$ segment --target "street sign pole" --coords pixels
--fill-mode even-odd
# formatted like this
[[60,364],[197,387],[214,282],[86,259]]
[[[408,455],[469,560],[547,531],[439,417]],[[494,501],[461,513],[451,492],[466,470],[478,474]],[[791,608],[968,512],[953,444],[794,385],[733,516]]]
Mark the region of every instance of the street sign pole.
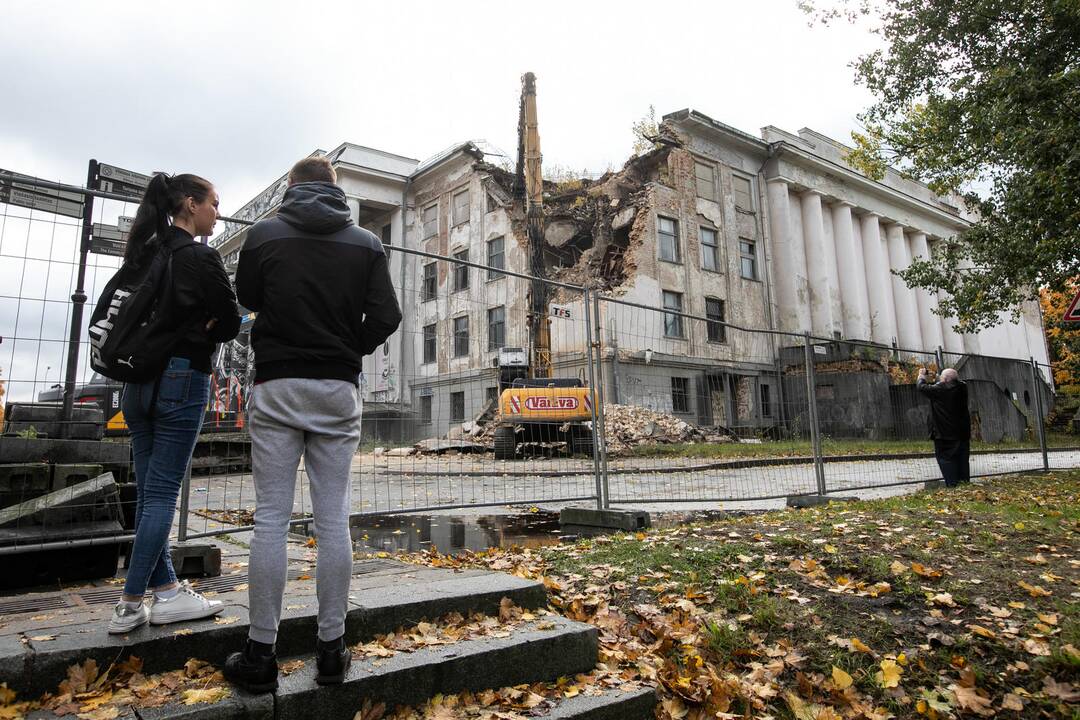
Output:
[[[63,397],[63,420],[62,433],[64,438],[68,438],[72,421],[75,385],[78,371],[79,350],[84,308],[87,298],[85,287],[85,281],[93,218],[93,196],[87,196],[84,203],[83,220],[76,288],[71,297],[72,303],[72,313]],[[87,188],[94,188],[98,170],[98,162],[92,158],[88,163]]]

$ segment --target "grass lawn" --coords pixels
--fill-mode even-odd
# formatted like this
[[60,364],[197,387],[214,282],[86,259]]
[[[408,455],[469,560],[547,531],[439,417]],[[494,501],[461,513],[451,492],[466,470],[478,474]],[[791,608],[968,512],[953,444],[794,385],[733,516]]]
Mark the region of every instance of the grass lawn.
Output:
[[[759,444],[727,443],[689,443],[640,445],[632,449],[631,457],[667,457],[671,456],[701,458],[743,458],[805,456],[813,454],[810,440],[783,440],[779,441],[764,441]],[[826,437],[822,439],[823,452],[827,455],[859,455],[882,454],[930,453],[934,450],[930,440],[845,440]],[[1018,442],[1011,441],[993,444],[977,441],[972,443],[972,450],[993,450],[1004,451],[1038,447],[1038,440],[1025,440]],[[1080,447],[1080,437],[1068,434],[1047,433],[1047,447]]]
[[623,534],[537,550],[499,549],[453,558],[431,553],[412,556],[412,561],[445,566],[478,566],[544,579],[557,612],[600,627],[602,670],[659,687],[661,700],[658,718],[687,719],[753,717],[806,720],[845,718],[1080,718],[1080,471],[1006,477],[962,488],[882,500],[778,512],[635,534]]

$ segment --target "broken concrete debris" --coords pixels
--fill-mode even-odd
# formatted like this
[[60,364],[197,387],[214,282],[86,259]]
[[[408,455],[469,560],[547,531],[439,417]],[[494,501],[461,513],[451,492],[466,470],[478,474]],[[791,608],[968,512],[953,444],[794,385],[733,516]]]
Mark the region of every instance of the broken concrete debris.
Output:
[[[633,448],[641,445],[698,442],[738,442],[730,434],[712,429],[699,428],[675,416],[646,408],[614,404],[605,404],[605,428],[608,453],[612,455],[629,454]],[[494,403],[474,419],[452,429],[446,437],[421,441],[411,448],[398,448],[382,453],[387,456],[407,456],[413,454],[441,454],[452,451],[463,453],[487,452],[494,449]],[[537,443],[546,446],[566,445],[564,443]]]

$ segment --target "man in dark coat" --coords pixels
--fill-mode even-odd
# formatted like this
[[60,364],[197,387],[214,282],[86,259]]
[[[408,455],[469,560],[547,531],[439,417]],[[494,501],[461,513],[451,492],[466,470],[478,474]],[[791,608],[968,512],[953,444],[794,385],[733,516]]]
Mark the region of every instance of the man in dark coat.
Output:
[[930,437],[934,443],[935,456],[946,485],[951,488],[970,479],[969,457],[970,451],[971,421],[968,406],[968,394],[966,384],[960,380],[955,369],[949,368],[943,370],[937,383],[927,382],[926,369],[921,368],[917,380],[917,390],[930,401],[929,427]]

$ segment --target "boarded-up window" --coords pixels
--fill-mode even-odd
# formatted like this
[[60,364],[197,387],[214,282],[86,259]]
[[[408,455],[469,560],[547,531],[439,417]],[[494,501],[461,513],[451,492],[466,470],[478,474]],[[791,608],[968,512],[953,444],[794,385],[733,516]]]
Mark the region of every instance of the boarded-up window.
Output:
[[438,202],[424,208],[422,212],[422,238],[425,239],[438,235]]
[[752,183],[751,179],[738,175],[732,175],[732,182],[733,193],[736,206],[747,211],[754,211]]
[[761,414],[763,418],[771,418],[773,414],[771,395],[771,387],[767,384],[760,384]]
[[423,327],[423,363],[434,363],[437,359],[437,335],[436,324],[432,323]]
[[702,265],[703,269],[711,271],[720,271],[720,266],[718,238],[718,232],[714,229],[700,226],[699,231],[701,241]]
[[[469,288],[469,266],[462,263],[454,263],[453,276],[453,291],[459,291]],[[457,252],[452,256],[456,259],[465,262],[469,261],[469,252],[467,249]]]
[[504,239],[503,235],[487,241],[487,265],[489,269],[487,275],[487,280],[495,280],[504,276],[496,270],[505,269],[505,260]]
[[453,353],[454,357],[460,357],[467,356],[469,351],[469,320],[468,316],[454,318],[453,323],[454,334],[453,341]]
[[488,351],[501,349],[505,344],[505,306],[492,308],[487,311],[488,331]]
[[435,261],[424,265],[421,292],[421,301],[428,301],[432,300],[436,297],[437,287],[437,266]]
[[657,222],[657,227],[659,251],[659,259],[670,262],[680,262],[680,256],[678,234],[678,221],[664,217],[658,217]]
[[470,217],[469,206],[469,194],[468,189],[457,193],[453,197],[453,225],[455,226],[469,222]]
[[[684,337],[683,330],[683,318],[681,314],[664,313],[664,334],[669,337],[680,338]],[[673,311],[679,313],[683,312],[682,294],[677,292],[663,291],[663,306],[665,310]]]
[[433,397],[429,395],[427,396],[422,396],[419,398],[420,408],[420,423],[430,423],[432,420],[432,403]]
[[726,326],[723,324],[725,320],[725,310],[723,300],[712,298],[706,298],[707,336],[709,342],[723,343],[726,342]]
[[677,413],[690,413],[690,405],[689,379],[685,377],[671,377],[672,407],[673,411]]
[[697,196],[711,200],[715,200],[716,195],[714,173],[714,167],[709,164],[698,162],[695,165],[695,176]]
[[450,394],[451,404],[451,421],[463,421],[465,418],[465,394],[462,390],[461,392],[453,392]]

